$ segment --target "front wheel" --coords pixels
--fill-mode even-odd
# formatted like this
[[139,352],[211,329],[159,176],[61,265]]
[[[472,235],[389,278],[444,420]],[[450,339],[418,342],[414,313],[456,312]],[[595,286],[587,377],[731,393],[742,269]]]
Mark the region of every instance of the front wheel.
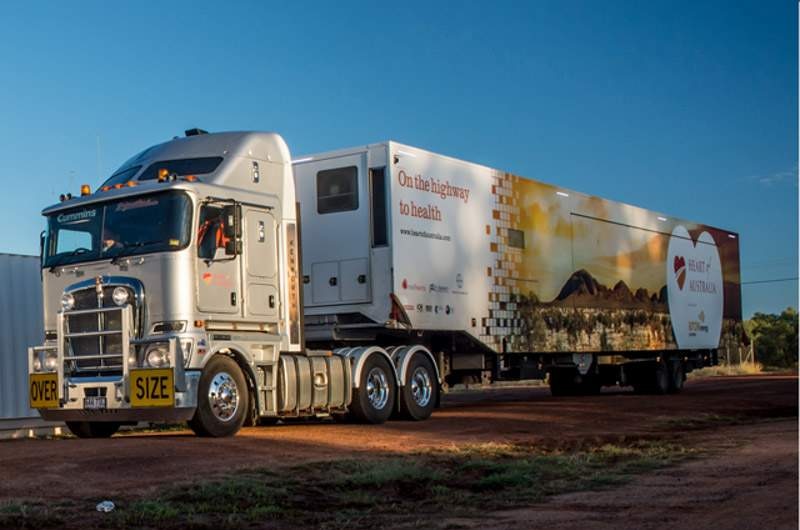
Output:
[[435,370],[431,361],[426,355],[417,353],[413,356],[407,368],[409,376],[401,392],[400,411],[403,418],[416,421],[427,419],[432,413],[437,401],[439,388]]
[[194,415],[188,423],[192,430],[199,436],[214,437],[224,437],[234,435],[242,426],[247,416],[249,400],[247,386],[242,371],[233,359],[224,355],[217,355],[208,362],[200,378],[198,389],[198,404]]
[[73,435],[79,438],[109,438],[118,431],[121,423],[113,422],[95,422],[73,421],[66,421],[66,425]]
[[392,413],[395,401],[396,389],[395,380],[393,374],[393,368],[389,362],[383,355],[373,354],[368,357],[362,368],[358,388],[354,389],[353,398],[350,408],[353,418],[363,423],[380,424],[388,420]]

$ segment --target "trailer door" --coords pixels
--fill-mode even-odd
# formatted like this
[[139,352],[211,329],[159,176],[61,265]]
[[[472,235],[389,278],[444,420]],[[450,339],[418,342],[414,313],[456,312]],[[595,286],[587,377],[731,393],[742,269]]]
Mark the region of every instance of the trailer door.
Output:
[[368,177],[366,169],[366,153],[357,153],[306,164],[298,175],[304,181],[299,183],[303,229],[303,252],[305,285],[305,302],[307,306],[362,303],[371,301],[370,282],[370,211],[368,197]]

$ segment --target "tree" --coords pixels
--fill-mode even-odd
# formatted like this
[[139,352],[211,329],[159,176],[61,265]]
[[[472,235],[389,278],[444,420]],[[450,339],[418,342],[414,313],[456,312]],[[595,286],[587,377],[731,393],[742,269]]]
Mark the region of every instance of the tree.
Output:
[[798,312],[792,308],[787,308],[780,315],[757,313],[747,322],[745,327],[754,343],[755,347],[756,360],[765,366],[785,368],[796,366],[798,361]]

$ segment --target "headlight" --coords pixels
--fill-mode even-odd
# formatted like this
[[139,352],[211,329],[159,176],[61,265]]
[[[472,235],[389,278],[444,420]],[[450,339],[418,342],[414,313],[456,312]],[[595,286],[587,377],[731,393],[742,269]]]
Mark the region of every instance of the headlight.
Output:
[[147,365],[154,368],[160,368],[169,366],[169,349],[166,344],[158,343],[159,344],[152,345],[147,348],[145,358]]
[[113,290],[112,297],[114,303],[118,306],[122,306],[128,303],[129,299],[129,292],[126,288],[122,287],[117,287]]
[[73,295],[69,293],[63,293],[61,301],[61,306],[63,311],[68,311],[73,309],[75,305],[75,300]]

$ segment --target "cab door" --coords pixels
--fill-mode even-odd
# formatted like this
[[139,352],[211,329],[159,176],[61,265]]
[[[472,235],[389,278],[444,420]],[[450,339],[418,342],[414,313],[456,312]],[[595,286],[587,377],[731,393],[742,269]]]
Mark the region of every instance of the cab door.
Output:
[[305,289],[304,293],[305,303],[308,307],[326,305],[363,303],[371,301],[370,283],[370,208],[368,197],[367,152],[361,152],[312,162],[304,165],[299,187],[303,224],[302,240]]
[[[236,224],[235,218],[237,206],[208,203],[201,206],[197,236],[198,245],[197,256],[197,290],[199,311],[206,313],[226,314],[238,317],[241,313],[240,255],[236,248],[236,236],[230,232]],[[231,239],[235,240],[231,246]]]

